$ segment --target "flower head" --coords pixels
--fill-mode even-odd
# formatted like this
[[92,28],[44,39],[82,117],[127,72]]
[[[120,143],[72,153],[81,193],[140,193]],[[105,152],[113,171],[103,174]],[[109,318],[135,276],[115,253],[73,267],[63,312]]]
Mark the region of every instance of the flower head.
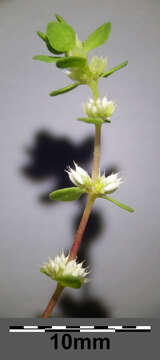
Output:
[[49,258],[49,262],[45,263],[43,267],[41,267],[41,271],[52,279],[55,280],[63,286],[67,286],[73,288],[79,288],[81,287],[83,283],[85,283],[89,281],[86,277],[89,273],[87,268],[83,267],[83,262],[79,263],[77,263],[76,259],[68,261],[69,259],[69,255],[67,256],[64,255],[63,251],[60,255],[58,255],[53,259]]
[[99,175],[96,180],[93,180],[88,174],[85,170],[80,167],[75,163],[75,170],[71,168],[70,167],[68,172],[70,180],[77,186],[84,189],[86,192],[90,192],[91,193],[96,197],[114,192],[116,190],[117,190],[122,182],[122,179],[120,178],[118,173],[112,174],[106,177],[104,176],[106,175]]
[[115,110],[116,106],[114,102],[113,101],[109,101],[106,97],[103,97],[103,99],[98,98],[97,100],[89,99],[89,100],[85,105],[84,110],[86,114],[90,117],[99,117],[103,119],[105,122],[105,120],[109,120],[111,116]]

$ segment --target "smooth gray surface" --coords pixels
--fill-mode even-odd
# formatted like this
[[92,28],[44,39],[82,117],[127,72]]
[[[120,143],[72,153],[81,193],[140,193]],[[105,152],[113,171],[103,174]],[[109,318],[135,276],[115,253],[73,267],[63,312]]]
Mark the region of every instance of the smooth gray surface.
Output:
[[[130,61],[128,67],[100,83],[101,96],[107,95],[119,104],[112,120],[112,125],[103,128],[101,168],[117,166],[125,180],[115,197],[120,200],[127,203],[136,209],[135,214],[129,214],[111,204],[97,199],[96,208],[100,212],[103,224],[102,230],[89,249],[92,266],[92,280],[88,288],[76,291],[68,289],[66,293],[81,303],[88,297],[99,300],[106,310],[109,306],[109,315],[115,317],[157,317],[160,313],[160,272],[159,179],[160,175],[159,154],[159,135],[160,131],[159,108],[160,10],[160,1],[142,0],[99,1],[31,0],[4,0],[0,3],[1,85],[0,159],[1,167],[0,190],[1,217],[0,222],[1,241],[0,246],[0,317],[34,317],[41,313],[49,298],[55,285],[40,273],[39,267],[50,256],[54,256],[62,249],[69,247],[73,238],[73,220],[80,211],[80,206],[76,203],[45,206],[39,203],[38,198],[41,194],[49,192],[56,181],[49,177],[41,181],[32,181],[23,176],[20,169],[28,164],[30,156],[26,154],[26,149],[34,144],[36,132],[45,130],[61,139],[63,136],[80,145],[86,137],[93,134],[93,127],[76,121],[83,113],[81,104],[91,96],[87,87],[82,87],[69,94],[53,99],[48,96],[49,91],[65,86],[69,81],[65,75],[53,65],[32,61],[32,55],[47,53],[44,46],[35,34],[37,30],[45,31],[46,24],[51,20],[54,13],[59,12],[74,27],[83,41],[90,32],[107,20],[112,22],[112,32],[108,43],[96,50],[98,54],[108,56],[110,68],[126,60]],[[63,307],[59,304],[54,312],[58,316],[64,316]],[[59,156],[58,151],[52,161]],[[89,162],[88,169],[92,168]]]

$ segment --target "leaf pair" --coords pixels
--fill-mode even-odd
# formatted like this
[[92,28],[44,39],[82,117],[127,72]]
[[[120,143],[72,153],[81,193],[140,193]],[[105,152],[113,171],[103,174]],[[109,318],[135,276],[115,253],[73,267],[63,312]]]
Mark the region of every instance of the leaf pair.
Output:
[[80,117],[82,118],[78,118],[78,120],[88,123],[90,123],[96,125],[101,125],[105,122],[109,123],[112,121],[108,120],[104,120],[101,118],[96,117],[98,118],[96,118],[92,117],[94,118],[90,117]]
[[[69,187],[71,188],[66,188],[58,190],[55,191],[49,194],[49,196],[51,200],[62,201],[73,201],[79,199],[82,194],[86,193],[86,191],[78,187]],[[135,211],[130,207],[122,203],[121,203],[114,199],[105,195],[103,195],[99,197],[106,199],[111,202],[123,209],[131,213]]]
[[[51,92],[50,95],[51,96],[55,96],[63,94],[63,93],[68,92],[72,90],[81,84],[80,82],[77,82],[68,86]],[[128,61],[126,61],[111,69],[107,72],[103,74],[102,73],[102,77],[107,77],[117,71],[124,67],[128,64]],[[94,123],[92,124],[98,125],[102,124],[102,119],[98,118],[78,118],[78,120],[89,123]],[[104,122],[111,122],[108,120]],[[62,61],[61,59],[60,61]]]

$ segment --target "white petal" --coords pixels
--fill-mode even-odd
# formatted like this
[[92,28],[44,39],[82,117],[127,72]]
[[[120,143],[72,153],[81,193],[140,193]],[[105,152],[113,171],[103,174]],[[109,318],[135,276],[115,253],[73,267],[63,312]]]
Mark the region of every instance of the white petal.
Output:
[[83,185],[83,180],[81,176],[80,177],[79,173],[74,170],[72,170],[72,179],[74,179],[74,181],[76,184],[77,185]]
[[89,175],[88,174],[86,171],[75,163],[76,171],[80,176],[87,177],[87,179]]

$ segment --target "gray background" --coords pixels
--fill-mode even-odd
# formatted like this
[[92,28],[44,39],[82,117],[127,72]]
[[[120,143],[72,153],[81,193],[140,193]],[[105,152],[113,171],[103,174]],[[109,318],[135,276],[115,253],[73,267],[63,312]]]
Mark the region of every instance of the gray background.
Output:
[[[49,0],[0,0],[1,83],[0,162],[1,166],[0,189],[0,204],[1,210],[0,227],[1,231],[0,254],[0,317],[34,317],[40,314],[52,293],[55,284],[41,274],[38,267],[51,256],[55,256],[59,251],[70,247],[74,233],[74,220],[80,215],[82,203],[76,203],[49,205],[38,200],[43,194],[47,194],[57,186],[57,181],[61,182],[62,169],[56,178],[53,172],[44,176],[26,176],[28,167],[33,162],[33,156],[26,151],[34,146],[37,133],[45,131],[53,137],[52,142],[54,150],[50,160],[50,165],[54,170],[72,144],[73,154],[71,159],[75,160],[74,155],[79,146],[81,150],[87,137],[93,135],[93,127],[76,121],[77,117],[83,115],[82,104],[91,95],[87,87],[81,87],[68,94],[55,98],[47,96],[50,91],[64,86],[70,82],[64,73],[53,65],[33,61],[31,56],[47,52],[43,44],[36,35],[37,30],[45,31],[45,25],[52,20],[54,13],[58,12],[75,28],[82,41],[97,27],[106,21],[112,21],[112,32],[108,42],[91,54],[108,55],[110,68],[126,60],[130,61],[128,67],[101,81],[100,86],[101,96],[107,95],[118,103],[117,109],[112,119],[112,125],[103,127],[101,168],[106,169],[114,167],[120,170],[125,181],[115,196],[118,200],[127,203],[137,210],[134,214],[127,213],[113,205],[98,199],[95,208],[99,215],[100,226],[93,237],[93,244],[89,241],[87,258],[92,270],[91,274],[92,280],[88,286],[77,291],[66,289],[55,311],[56,316],[78,316],[149,317],[157,317],[160,312],[160,292],[159,257],[160,253],[159,230],[159,177],[160,173],[159,158],[159,82],[160,2],[156,0],[138,0],[134,1],[122,0],[103,1]],[[85,165],[91,171],[91,158]],[[64,138],[67,147],[63,149]],[[71,160],[65,163],[71,166]],[[58,143],[61,150],[61,155],[58,149]],[[80,165],[85,161],[81,158]]]

